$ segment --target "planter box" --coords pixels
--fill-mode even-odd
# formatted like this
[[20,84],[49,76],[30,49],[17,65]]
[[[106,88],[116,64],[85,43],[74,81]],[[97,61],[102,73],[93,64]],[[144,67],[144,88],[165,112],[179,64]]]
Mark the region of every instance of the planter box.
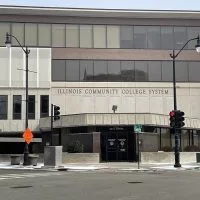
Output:
[[20,155],[12,155],[10,156],[11,160],[11,165],[20,165],[21,160],[22,156]]

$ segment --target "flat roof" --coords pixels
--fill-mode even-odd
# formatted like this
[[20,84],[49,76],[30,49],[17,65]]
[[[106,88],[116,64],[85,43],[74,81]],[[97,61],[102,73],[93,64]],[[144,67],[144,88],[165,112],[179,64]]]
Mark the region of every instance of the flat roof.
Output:
[[64,16],[85,17],[101,17],[106,18],[104,17],[127,18],[150,18],[155,19],[159,18],[170,19],[200,19],[200,11],[180,10],[141,10],[119,9],[104,9],[82,8],[75,8],[53,7],[43,7],[21,6],[14,6],[0,5],[0,15],[30,15],[51,16]]

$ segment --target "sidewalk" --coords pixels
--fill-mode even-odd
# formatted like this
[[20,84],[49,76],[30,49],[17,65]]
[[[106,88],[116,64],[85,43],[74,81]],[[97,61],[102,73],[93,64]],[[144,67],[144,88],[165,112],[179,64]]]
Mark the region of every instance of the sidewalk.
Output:
[[23,166],[22,164],[18,165],[11,165],[10,162],[0,162],[0,169],[16,169],[27,170],[25,169],[32,170],[48,170],[77,171],[92,171],[96,170],[107,171],[161,171],[165,170],[169,171],[174,170],[200,170],[200,163],[192,163],[182,164],[181,168],[174,168],[174,164],[164,163],[165,164],[159,163],[155,163],[147,164],[143,163],[142,165],[141,162],[138,168],[138,163],[119,162],[119,163],[115,162],[105,163],[66,163],[61,165],[63,166],[58,166],[52,167],[46,166],[45,167],[43,163],[38,163],[37,166]]

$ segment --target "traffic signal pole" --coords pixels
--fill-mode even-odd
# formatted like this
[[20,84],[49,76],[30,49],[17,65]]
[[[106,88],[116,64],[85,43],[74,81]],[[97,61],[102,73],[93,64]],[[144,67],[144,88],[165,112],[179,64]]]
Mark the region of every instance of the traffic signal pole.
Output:
[[55,105],[51,104],[51,135],[50,139],[51,137],[50,145],[52,145],[52,141],[53,129],[53,121],[54,113],[53,115],[54,106]]

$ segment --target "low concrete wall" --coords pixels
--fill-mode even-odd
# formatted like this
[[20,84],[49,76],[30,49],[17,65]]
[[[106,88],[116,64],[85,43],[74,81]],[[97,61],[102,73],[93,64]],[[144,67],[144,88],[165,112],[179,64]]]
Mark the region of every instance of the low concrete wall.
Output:
[[[141,163],[174,163],[175,161],[175,157],[174,152],[141,152]],[[183,163],[195,163],[197,162],[196,157],[196,153],[198,152],[180,152],[180,162]]]
[[100,161],[100,157],[99,153],[69,153],[63,152],[63,158],[62,156],[63,161],[61,162],[66,163],[99,163]]

